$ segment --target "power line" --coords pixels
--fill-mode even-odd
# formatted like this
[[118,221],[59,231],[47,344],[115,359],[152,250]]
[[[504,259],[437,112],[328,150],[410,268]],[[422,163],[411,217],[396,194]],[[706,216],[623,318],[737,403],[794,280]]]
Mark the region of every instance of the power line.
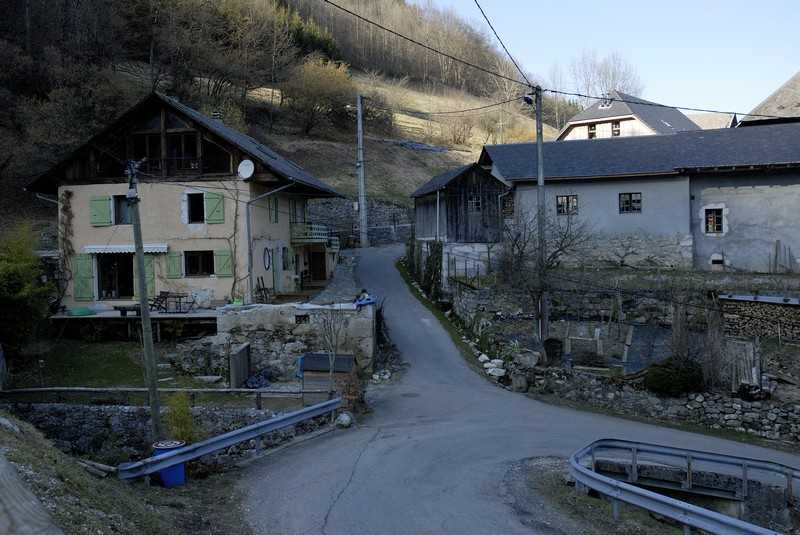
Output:
[[523,94],[512,98],[486,105],[459,110],[432,112],[428,112],[420,110],[412,110],[401,108],[394,109],[375,106],[372,106],[373,108],[385,111],[405,113],[409,115],[420,114],[428,116],[450,115],[454,115],[483,110],[499,106],[517,101],[523,97]]
[[320,0],[323,2],[366,23],[376,27],[380,29],[432,52],[490,75],[498,77],[526,87],[530,85],[517,79],[506,76],[496,72],[434,48],[426,44],[393,30],[335,3],[330,0]]
[[509,58],[523,78],[530,88],[534,87],[528,78],[506,46],[491,22],[478,0],[473,0],[487,23]]
[[[516,83],[530,89],[531,84],[504,75],[449,54],[384,26],[372,20],[362,16],[329,0],[320,0],[323,2],[364,22],[432,52],[490,75]],[[600,100],[616,101],[658,107],[710,113],[733,114],[744,116],[779,119],[786,117],[773,115],[755,114],[682,106],[672,106],[658,103],[607,97],[543,88],[542,91],[554,94]]]

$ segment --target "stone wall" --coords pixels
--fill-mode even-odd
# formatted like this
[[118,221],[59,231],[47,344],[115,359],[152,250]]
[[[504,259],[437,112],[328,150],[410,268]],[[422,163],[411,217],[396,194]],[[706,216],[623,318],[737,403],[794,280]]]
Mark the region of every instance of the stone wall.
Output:
[[783,299],[768,298],[756,297],[752,300],[734,300],[722,299],[721,303],[725,322],[726,333],[732,336],[749,337],[757,336],[768,337],[781,337],[788,340],[800,341],[800,306],[797,299],[786,299],[786,304],[782,303]]
[[748,402],[717,393],[690,394],[680,398],[661,398],[630,384],[584,373],[557,368],[532,368],[526,372],[529,393],[554,397],[560,400],[585,404],[620,414],[670,422],[680,422],[700,425],[714,429],[728,429],[768,439],[785,441],[796,444],[800,442],[800,404],[765,401]]
[[[391,243],[404,242],[411,236],[413,229],[413,210],[408,207],[388,202],[368,200],[368,235],[371,245],[382,245]],[[348,246],[354,238],[357,239],[359,231],[358,213],[354,208],[355,199],[338,198],[314,200],[309,202],[309,218],[313,221],[328,224],[344,241],[343,246]]]
[[[88,455],[112,464],[149,455],[153,441],[150,432],[150,411],[148,407],[132,406],[98,406],[92,405],[15,403],[0,406],[1,408],[30,423],[52,440],[55,446],[67,453],[75,455]],[[272,411],[243,408],[223,408],[193,407],[192,412],[197,430],[201,437],[211,437],[275,417]],[[294,435],[294,429],[287,429],[267,438],[266,444],[278,443]],[[235,446],[235,452],[256,448],[255,441]],[[167,411],[162,409],[162,422]]]

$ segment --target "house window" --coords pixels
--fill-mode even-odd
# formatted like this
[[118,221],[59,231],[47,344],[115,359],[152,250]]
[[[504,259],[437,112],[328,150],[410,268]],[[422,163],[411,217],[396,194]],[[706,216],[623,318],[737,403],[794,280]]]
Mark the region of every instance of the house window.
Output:
[[596,138],[596,126],[595,124],[591,124],[589,125],[588,126],[588,139],[592,139]]
[[282,267],[283,271],[289,271],[291,268],[291,259],[288,247],[282,247]]
[[157,171],[161,169],[162,160],[161,149],[161,138],[160,134],[137,134],[133,136],[133,158],[138,161],[146,158],[146,160],[140,170],[147,172]]
[[468,200],[468,210],[471,212],[481,212],[481,196],[478,194],[470,194]]
[[612,137],[616,137],[620,136],[620,121],[612,121],[611,126]]
[[509,194],[503,198],[502,209],[502,214],[504,218],[509,219],[513,217],[514,213],[514,199],[513,194]]
[[189,133],[167,134],[167,155],[171,165],[170,169],[179,171],[200,170],[200,163],[197,157],[197,134],[193,132]]
[[114,225],[126,225],[131,224],[128,204],[126,195],[114,195],[113,198],[114,220]]
[[128,254],[104,253],[97,256],[98,292],[100,300],[132,299],[134,295],[134,273],[133,262],[134,254]]
[[619,213],[623,214],[626,213],[641,213],[642,209],[642,197],[641,193],[619,193]]
[[209,276],[214,274],[214,256],[213,251],[184,251],[185,267],[185,273],[187,277],[194,276],[198,277],[203,276]]
[[187,196],[187,223],[205,223],[205,212],[204,193],[189,193]]
[[557,205],[557,215],[574,215],[578,213],[578,195],[565,195],[556,197]]
[[720,208],[716,209],[705,209],[705,232],[708,234],[717,234],[723,232],[723,209]]

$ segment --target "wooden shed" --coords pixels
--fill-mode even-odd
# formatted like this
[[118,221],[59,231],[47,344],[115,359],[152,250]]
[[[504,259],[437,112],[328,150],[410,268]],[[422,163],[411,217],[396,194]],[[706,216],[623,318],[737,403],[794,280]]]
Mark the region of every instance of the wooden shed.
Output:
[[502,239],[504,220],[513,214],[513,196],[509,187],[478,164],[471,164],[447,172],[435,177],[412,194],[415,204],[415,230],[417,239],[437,239],[448,242],[475,243],[488,243],[497,242]]

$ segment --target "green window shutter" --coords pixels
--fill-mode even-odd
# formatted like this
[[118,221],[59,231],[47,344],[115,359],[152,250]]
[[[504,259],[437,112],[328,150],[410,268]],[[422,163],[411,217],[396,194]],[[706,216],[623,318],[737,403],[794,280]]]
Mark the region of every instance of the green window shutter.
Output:
[[76,301],[94,301],[94,289],[93,284],[94,280],[93,273],[93,265],[92,256],[88,254],[76,254],[73,260],[73,285],[74,287],[73,296]]
[[91,226],[108,226],[112,225],[111,208],[111,196],[93,196],[90,201]]
[[233,277],[232,260],[231,250],[219,250],[214,252],[214,258],[215,264],[214,268],[216,277]]
[[273,201],[272,220],[273,223],[278,223],[279,221],[279,201],[278,197],[273,197]]
[[144,256],[145,262],[145,273],[147,289],[147,293],[149,297],[154,296],[155,292],[155,255],[149,254]]
[[178,252],[170,252],[167,256],[167,278],[173,279],[182,277],[182,253]]
[[205,212],[205,221],[209,224],[219,224],[224,223],[224,196],[220,193],[204,192]]

